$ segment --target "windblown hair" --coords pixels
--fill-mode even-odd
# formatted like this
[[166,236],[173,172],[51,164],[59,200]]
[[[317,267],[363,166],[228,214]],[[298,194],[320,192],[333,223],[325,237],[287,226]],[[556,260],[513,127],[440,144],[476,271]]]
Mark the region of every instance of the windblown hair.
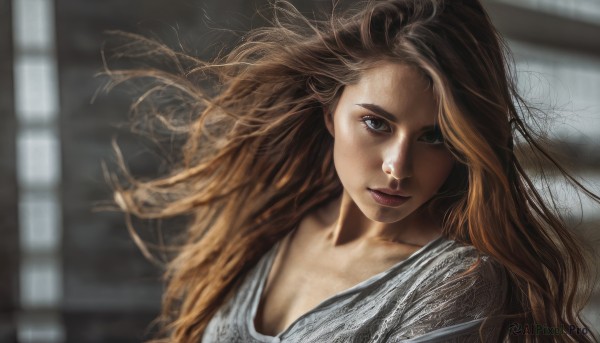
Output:
[[[151,180],[128,179],[129,183],[116,187],[116,201],[126,213],[142,218],[157,219],[190,214],[194,218],[165,274],[169,284],[164,297],[162,342],[199,342],[210,319],[266,251],[289,232],[310,212],[341,195],[342,187],[334,169],[332,154],[333,140],[324,126],[324,113],[333,109],[344,87],[358,81],[363,71],[384,60],[413,66],[429,81],[440,104],[437,119],[447,146],[458,162],[437,196],[428,205],[443,216],[443,236],[471,245],[500,263],[508,273],[510,286],[505,315],[525,323],[556,327],[582,323],[579,314],[589,295],[590,266],[583,247],[569,230],[555,207],[547,204],[522,166],[520,148],[538,159],[548,161],[576,187],[596,201],[600,199],[571,176],[540,144],[536,135],[524,119],[532,111],[518,94],[506,45],[494,28],[478,0],[384,0],[364,2],[358,9],[333,13],[324,20],[306,20],[290,3],[277,1],[273,5],[275,16],[271,26],[251,30],[232,51],[209,62],[170,49],[154,41],[131,35],[130,55],[167,58],[177,73],[149,68],[134,70],[106,70],[115,84],[140,77],[151,86],[134,107],[139,112],[147,112],[173,134],[186,137],[180,162],[165,176]],[[558,341],[592,341],[591,336],[553,336]],[[531,336],[526,339],[534,341],[544,338]]]

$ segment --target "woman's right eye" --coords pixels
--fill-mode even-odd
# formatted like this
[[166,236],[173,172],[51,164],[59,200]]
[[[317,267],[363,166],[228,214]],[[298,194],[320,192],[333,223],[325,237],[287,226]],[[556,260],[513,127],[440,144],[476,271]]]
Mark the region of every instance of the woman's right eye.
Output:
[[386,132],[390,132],[391,130],[390,126],[387,123],[387,122],[379,118],[371,116],[366,116],[362,118],[362,121],[367,129],[378,133]]

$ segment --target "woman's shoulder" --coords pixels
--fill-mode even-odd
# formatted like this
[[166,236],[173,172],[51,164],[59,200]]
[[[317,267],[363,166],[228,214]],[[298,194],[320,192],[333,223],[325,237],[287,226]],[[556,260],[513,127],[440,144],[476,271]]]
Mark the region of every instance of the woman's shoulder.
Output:
[[414,337],[434,330],[472,323],[501,314],[507,292],[507,278],[503,267],[492,258],[482,253],[472,246],[460,243],[450,239],[441,238],[431,243],[430,247],[422,255],[417,267],[414,271],[410,301],[404,304],[404,308],[401,324],[397,329],[399,337]]
[[472,274],[472,277],[481,277],[485,279],[490,278],[494,279],[503,277],[503,270],[502,266],[492,258],[471,245],[459,242],[449,238],[441,237],[425,246],[420,262],[425,272],[441,274],[445,279],[451,278],[455,276],[470,271],[466,274]]
[[494,259],[470,245],[446,238],[441,238],[431,243],[435,244],[424,257],[419,271],[420,289],[423,294],[430,294],[428,292],[458,294],[480,292],[492,292],[496,294],[505,290],[507,286],[506,282],[507,278],[504,267]]

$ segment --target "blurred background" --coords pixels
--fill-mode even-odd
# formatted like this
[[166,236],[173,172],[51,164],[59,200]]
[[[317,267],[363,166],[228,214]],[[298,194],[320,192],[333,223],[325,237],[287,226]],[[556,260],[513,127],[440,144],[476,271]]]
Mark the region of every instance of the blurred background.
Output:
[[[127,92],[118,91],[92,99],[105,80],[93,76],[102,70],[101,49],[107,30],[123,30],[161,38],[172,46],[184,42],[191,52],[207,58],[218,49],[232,41],[210,33],[207,27],[232,29],[242,32],[263,22],[253,14],[267,1],[251,0],[128,0],[0,0],[0,229],[0,342],[140,342],[152,332],[150,323],[158,314],[162,289],[159,268],[144,259],[127,232],[122,214],[92,211],[96,203],[112,198],[102,174],[101,161],[115,161],[110,142],[116,135],[135,176],[156,174],[160,160],[139,137],[130,134],[125,124],[131,97]],[[513,51],[521,87],[525,96],[542,109],[550,109],[556,119],[547,125],[553,142],[552,147],[566,164],[594,190],[600,191],[600,0],[484,0],[492,19],[508,40]],[[562,201],[574,227],[594,241],[600,220],[599,208],[583,197],[581,201],[565,190]],[[593,327],[600,328],[600,296],[594,295],[586,309],[586,315]],[[331,0],[291,1],[308,14],[331,6]],[[557,189],[565,189],[558,181]]]

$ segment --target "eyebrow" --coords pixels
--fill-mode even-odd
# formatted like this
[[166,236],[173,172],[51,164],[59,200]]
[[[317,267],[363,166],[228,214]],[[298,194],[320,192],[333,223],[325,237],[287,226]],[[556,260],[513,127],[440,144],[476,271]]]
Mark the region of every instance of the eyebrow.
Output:
[[[356,105],[364,108],[376,114],[381,116],[390,121],[396,123],[398,122],[398,119],[392,114],[381,107],[375,104],[363,103],[358,103],[360,104],[356,104]],[[423,127],[422,127],[420,131],[435,130],[439,129],[437,128],[439,127],[436,124],[432,125],[427,125]]]
[[355,104],[357,105],[364,108],[369,110],[385,118],[390,121],[395,123],[398,121],[396,117],[392,114],[381,107],[377,105],[373,104],[365,103],[361,103],[359,104]]

